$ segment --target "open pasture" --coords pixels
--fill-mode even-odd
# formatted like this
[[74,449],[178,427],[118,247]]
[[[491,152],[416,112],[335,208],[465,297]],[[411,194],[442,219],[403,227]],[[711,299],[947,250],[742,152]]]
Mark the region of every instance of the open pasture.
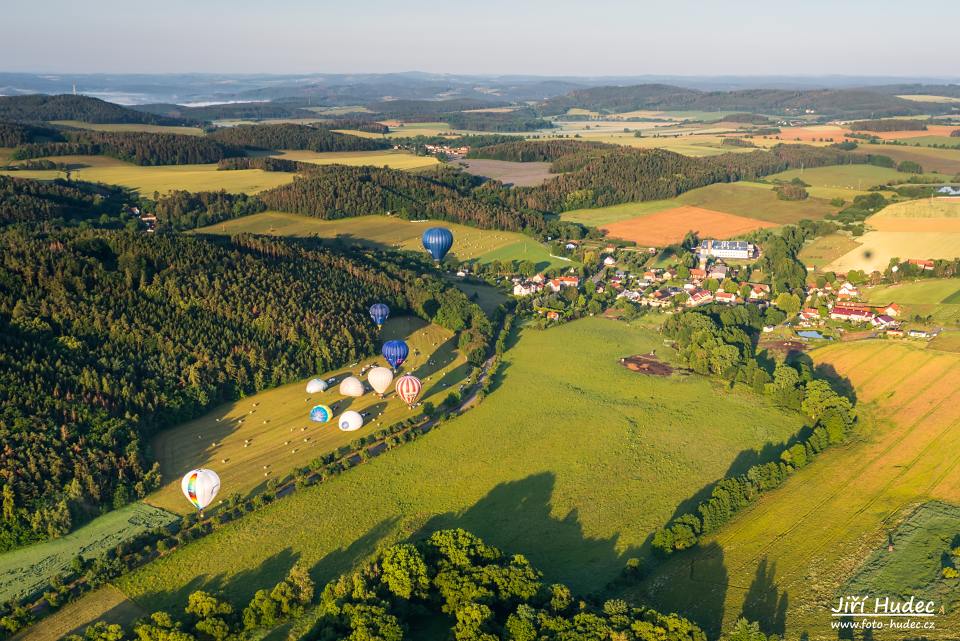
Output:
[[811,196],[829,199],[836,197],[843,198],[849,203],[856,194],[865,193],[871,187],[889,182],[887,181],[904,179],[908,176],[894,169],[861,164],[831,166],[808,169],[793,169],[769,176],[768,180],[790,181],[795,178],[799,178],[809,185],[807,189]]
[[125,626],[130,626],[137,620],[148,614],[112,585],[107,584],[64,606],[52,614],[43,618],[37,623],[11,637],[11,641],[59,641],[69,634],[81,634],[88,625],[97,621]]
[[69,120],[53,121],[50,124],[88,130],[106,132],[132,132],[155,133],[201,136],[205,135],[203,129],[196,127],[141,124],[137,123],[91,123]]
[[840,232],[818,237],[804,245],[798,255],[799,260],[806,265],[820,269],[860,246],[857,241],[849,235]]
[[367,166],[388,167],[401,170],[420,169],[438,164],[437,158],[430,156],[418,156],[409,152],[396,150],[348,152],[317,152],[305,150],[281,150],[271,156],[283,159],[319,165],[338,164],[356,166]]
[[[954,451],[960,446],[960,354],[937,352],[909,342],[871,340],[841,343],[809,352],[817,366],[831,369],[850,383],[857,394],[862,420],[858,433],[849,443],[829,449],[779,488],[767,494],[694,549],[665,562],[638,588],[626,594],[664,609],[689,615],[711,630],[728,629],[743,612],[771,632],[791,631],[788,638],[835,639],[827,609],[843,592],[841,587],[870,556],[886,550],[887,536],[917,504],[933,498],[956,502],[960,465]],[[960,613],[953,610],[940,622],[944,629],[956,629]]]
[[722,239],[731,238],[756,229],[777,226],[772,223],[688,205],[685,205],[601,226],[610,236],[633,241],[642,246],[664,246],[681,241],[687,232],[694,231],[701,237]]
[[[857,150],[862,152],[889,156],[898,162],[905,160],[916,162],[921,165],[925,172],[938,172],[948,177],[952,177],[960,172],[960,149],[943,149],[928,147],[907,146],[884,144],[861,144]],[[954,139],[956,145],[960,145],[960,139]]]
[[[199,467],[211,468],[221,476],[221,499],[235,493],[245,495],[265,485],[269,478],[282,479],[295,468],[372,432],[414,415],[391,389],[381,400],[372,390],[359,398],[341,397],[335,384],[326,392],[310,395],[305,393],[305,380],[268,390],[247,398],[220,406],[200,418],[162,432],[152,441],[152,449],[167,485],[146,499],[152,505],[181,513],[194,510],[181,494],[180,479],[189,470]],[[390,318],[381,331],[383,340],[404,339],[410,347],[410,356],[401,371],[419,376],[424,384],[423,400],[438,405],[465,380],[471,368],[457,350],[453,334],[448,330],[411,317]],[[356,432],[342,432],[335,422],[317,423],[309,421],[309,409],[320,403],[331,406],[337,416],[348,409],[367,414],[364,427]],[[361,368],[386,362],[381,356],[366,358],[353,366],[317,374],[324,379],[336,378],[337,383],[348,375],[359,376]]]
[[858,246],[831,262],[825,269],[843,273],[856,268],[869,272],[876,270],[883,271],[889,264],[890,259],[895,257],[903,260],[911,258],[926,259],[951,259],[960,255],[960,232],[916,231],[869,231],[857,239]]
[[553,581],[564,581],[580,594],[598,589],[619,574],[627,558],[642,554],[650,532],[704,491],[704,486],[765,456],[764,445],[781,442],[801,427],[799,416],[769,407],[763,398],[724,389],[701,377],[647,377],[628,370],[617,362],[621,357],[655,350],[660,358],[670,358],[657,332],[601,318],[587,318],[548,330],[520,329],[517,343],[506,353],[498,384],[479,405],[414,442],[388,452],[328,482],[301,490],[120,579],[117,585],[146,611],[177,605],[195,588],[219,589],[238,602],[282,577],[296,560],[306,565],[316,580],[324,582],[371,553],[377,545],[447,527],[464,527],[499,547],[524,554]]
[[45,587],[51,577],[66,572],[72,562],[79,554],[88,559],[96,558],[109,549],[143,532],[169,524],[178,518],[169,512],[138,502],[107,513],[63,537],[3,553],[0,557],[0,600],[5,601],[30,595],[35,591]]
[[909,94],[905,95],[900,95],[896,97],[917,102],[948,103],[960,103],[960,98],[946,96],[942,96],[921,94]]
[[[431,221],[413,222],[389,216],[366,216],[329,220],[288,213],[270,211],[223,222],[201,229],[201,233],[231,234],[242,233],[274,234],[284,236],[314,236],[408,251],[422,251],[421,235],[431,225]],[[541,269],[571,265],[569,261],[551,257],[547,248],[521,233],[479,229],[442,221],[433,221],[448,228],[454,233],[455,239],[450,255],[461,261],[476,261],[486,263],[496,260],[529,260]]]
[[917,315],[923,317],[932,316],[935,322],[950,324],[960,321],[960,279],[952,278],[942,279],[921,279],[865,289],[863,294],[868,302],[878,304],[896,302],[905,306],[908,318]]
[[[72,166],[72,178],[82,180],[123,186],[139,191],[142,195],[150,197],[156,192],[163,194],[173,190],[204,191],[224,190],[231,192],[250,194],[291,182],[295,174],[282,172],[267,172],[257,169],[218,171],[216,164],[148,166],[140,166],[103,156],[62,156],[49,159]],[[0,171],[11,176],[41,180],[52,180],[63,176],[62,172],[54,170]]]

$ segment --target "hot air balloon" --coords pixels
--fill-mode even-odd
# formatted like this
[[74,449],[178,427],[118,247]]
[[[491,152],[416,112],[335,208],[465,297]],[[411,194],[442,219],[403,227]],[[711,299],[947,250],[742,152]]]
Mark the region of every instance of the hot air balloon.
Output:
[[220,488],[220,480],[217,474],[211,470],[202,468],[190,471],[183,478],[181,484],[182,491],[186,497],[200,513],[214,500]]
[[422,391],[422,383],[419,378],[411,375],[405,375],[398,378],[395,387],[397,395],[407,404],[412,407],[418,400]]
[[333,416],[333,412],[330,407],[321,404],[312,408],[310,412],[310,419],[315,422],[320,422],[322,423],[330,421]]
[[328,389],[328,385],[323,379],[315,378],[310,380],[307,384],[306,388],[306,392],[309,394],[317,393],[326,391]]
[[377,325],[379,329],[389,316],[390,310],[386,304],[380,303],[375,303],[370,307],[369,312],[371,317]]
[[384,343],[382,350],[382,354],[391,366],[395,369],[401,365],[406,359],[409,353],[409,349],[404,340],[391,340]]
[[385,392],[389,389],[394,377],[393,373],[389,368],[383,367],[375,367],[368,372],[367,379],[373,389],[382,397]]
[[340,383],[339,390],[340,394],[345,396],[358,397],[362,396],[365,391],[363,384],[359,379],[353,376],[349,376]]
[[363,424],[363,418],[358,412],[350,410],[345,412],[340,416],[338,425],[340,430],[348,432],[359,430]]
[[433,227],[426,230],[422,237],[422,243],[424,247],[431,255],[436,262],[442,261],[445,256],[452,246],[453,242],[453,234],[449,229],[442,227]]

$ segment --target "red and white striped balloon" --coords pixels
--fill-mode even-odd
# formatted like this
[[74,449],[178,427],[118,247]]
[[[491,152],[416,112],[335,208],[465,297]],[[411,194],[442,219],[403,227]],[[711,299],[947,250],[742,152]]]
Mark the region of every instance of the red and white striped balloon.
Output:
[[416,403],[419,398],[422,391],[422,382],[416,377],[408,374],[397,379],[395,389],[398,396],[411,407]]

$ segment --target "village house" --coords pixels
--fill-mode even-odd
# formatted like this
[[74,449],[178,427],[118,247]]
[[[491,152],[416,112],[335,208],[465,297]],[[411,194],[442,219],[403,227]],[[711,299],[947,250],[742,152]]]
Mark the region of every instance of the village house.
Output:
[[749,259],[755,256],[755,246],[745,241],[727,240],[703,240],[697,250],[700,255],[704,257],[726,258],[737,259]]
[[687,305],[691,307],[702,305],[712,302],[714,298],[713,294],[707,290],[699,289],[691,292],[689,300],[687,301]]
[[820,319],[819,311],[815,308],[806,307],[802,309],[799,314],[800,318],[806,321],[811,321]]
[[578,277],[574,276],[563,276],[552,279],[547,282],[547,286],[555,293],[558,293],[563,287],[579,287],[580,281]]
[[727,276],[729,272],[729,268],[725,264],[721,263],[716,263],[711,266],[708,272],[708,278],[719,280],[724,280]]
[[897,322],[893,317],[886,315],[875,316],[871,321],[871,324],[875,327],[882,328],[886,328],[896,326]]
[[768,298],[770,291],[770,285],[759,283],[754,284],[750,284],[751,289],[748,295],[749,300],[760,300]]
[[841,300],[845,299],[858,298],[860,297],[859,289],[854,285],[848,282],[844,282],[841,286],[837,293],[837,298]]
[[904,330],[898,329],[887,329],[885,333],[887,337],[896,338],[902,338],[905,334]]
[[722,291],[718,291],[714,297],[716,301],[720,303],[733,304],[738,302],[736,293],[730,293]]
[[513,292],[514,296],[525,296],[538,293],[544,289],[544,284],[528,281],[524,282],[519,282],[514,285]]
[[908,259],[908,264],[913,265],[919,268],[924,271],[933,271],[935,267],[934,261],[929,259]]
[[912,338],[927,338],[931,335],[926,330],[912,329],[908,331],[908,336]]
[[693,268],[689,270],[690,272],[690,278],[694,280],[701,281],[707,278],[707,270],[700,268]]

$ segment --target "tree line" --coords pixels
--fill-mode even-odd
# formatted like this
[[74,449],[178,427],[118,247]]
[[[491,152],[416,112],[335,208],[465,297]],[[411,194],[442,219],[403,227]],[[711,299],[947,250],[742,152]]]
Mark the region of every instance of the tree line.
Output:
[[129,197],[123,188],[80,181],[68,181],[60,179],[48,182],[0,175],[0,227],[16,223],[30,223],[89,220],[105,215],[115,217]]
[[0,230],[0,435],[5,449],[0,464],[0,493],[3,509],[0,521],[0,550],[63,534],[91,515],[145,495],[160,484],[157,468],[144,456],[144,443],[156,430],[188,420],[216,404],[353,361],[374,351],[378,336],[365,311],[372,302],[384,301],[400,312],[407,310],[467,335],[467,345],[488,338],[493,332],[477,306],[436,278],[420,276],[424,266],[389,254],[353,251],[349,256],[314,244],[246,236],[231,239],[73,229],[37,232],[24,228]]
[[337,133],[328,128],[294,124],[266,124],[262,125],[242,125],[220,128],[209,134],[209,138],[234,148],[307,150],[319,152],[383,150],[392,146],[387,141]]
[[886,132],[901,131],[927,131],[927,125],[925,121],[913,119],[875,119],[871,120],[864,120],[852,122],[849,126],[851,130],[858,131]]
[[161,133],[124,132],[72,131],[64,133],[65,142],[31,143],[21,145],[15,148],[12,157],[18,160],[51,156],[78,155],[103,155],[139,165],[169,165],[214,163],[231,156],[242,156],[245,152],[239,147],[223,143],[211,137]]
[[64,142],[63,134],[57,129],[43,126],[12,122],[0,122],[0,147],[15,147],[24,144],[40,142]]
[[388,546],[356,570],[336,578],[318,590],[303,567],[294,564],[286,578],[271,588],[259,590],[242,608],[204,590],[190,593],[182,612],[156,612],[127,630],[118,625],[99,622],[87,628],[83,635],[68,636],[69,641],[169,641],[222,640],[263,633],[289,621],[299,637],[325,641],[338,639],[401,641],[428,621],[443,621],[454,641],[548,641],[617,639],[621,641],[706,641],[706,634],[693,623],[677,615],[631,605],[617,598],[598,603],[577,598],[567,585],[544,582],[542,574],[521,554],[508,555],[463,529],[438,530],[425,539]]

